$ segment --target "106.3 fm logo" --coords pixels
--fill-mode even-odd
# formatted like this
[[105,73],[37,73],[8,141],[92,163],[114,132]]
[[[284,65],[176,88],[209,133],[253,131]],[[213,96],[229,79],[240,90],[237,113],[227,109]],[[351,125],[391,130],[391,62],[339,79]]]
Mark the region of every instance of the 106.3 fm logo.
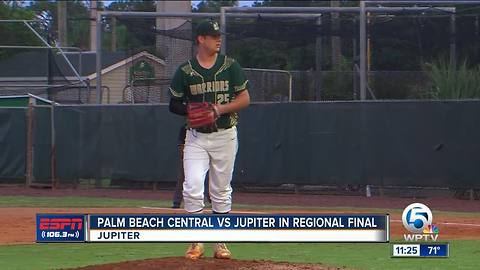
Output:
[[36,242],[81,242],[85,241],[85,226],[86,222],[85,219],[85,215],[77,214],[37,214],[36,219]]
[[432,224],[433,220],[433,216],[431,211],[426,205],[419,203],[412,203],[405,208],[402,215],[402,219],[403,225],[411,234],[404,234],[405,241],[421,241],[419,240],[430,241],[428,240],[437,241],[439,231],[438,227]]

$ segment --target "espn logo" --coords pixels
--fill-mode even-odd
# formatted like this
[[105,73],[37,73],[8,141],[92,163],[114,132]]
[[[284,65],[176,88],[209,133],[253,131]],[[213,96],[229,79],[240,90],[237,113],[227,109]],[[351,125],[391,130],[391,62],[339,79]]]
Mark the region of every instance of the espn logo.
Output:
[[67,227],[72,230],[76,229],[81,230],[83,227],[83,219],[81,218],[40,218],[40,222],[39,226],[40,230],[63,230]]

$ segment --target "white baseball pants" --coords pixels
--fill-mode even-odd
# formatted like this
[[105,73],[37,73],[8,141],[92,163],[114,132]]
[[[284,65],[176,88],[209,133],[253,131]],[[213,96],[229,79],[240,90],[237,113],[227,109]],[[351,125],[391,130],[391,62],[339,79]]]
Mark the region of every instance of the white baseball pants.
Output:
[[238,148],[237,131],[236,127],[230,128],[211,133],[201,133],[194,130],[187,130],[185,141],[184,154],[184,164],[185,180],[183,186],[184,207],[186,211],[192,213],[202,211],[204,207],[204,182],[207,172],[209,172],[209,190],[212,206],[212,210],[218,213],[225,213],[231,211],[232,197],[231,199],[232,190],[231,183],[235,159]]

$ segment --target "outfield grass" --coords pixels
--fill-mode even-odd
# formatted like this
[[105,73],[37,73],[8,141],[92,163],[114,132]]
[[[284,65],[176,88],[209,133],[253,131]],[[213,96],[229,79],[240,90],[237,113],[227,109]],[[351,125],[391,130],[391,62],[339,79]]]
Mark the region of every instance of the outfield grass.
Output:
[[[0,196],[0,207],[28,207],[51,208],[61,208],[66,207],[71,208],[120,207],[118,208],[153,207],[171,207],[172,201],[158,200],[121,199],[108,198],[71,196],[63,197],[43,197],[21,196]],[[378,213],[402,213],[403,209],[370,208],[352,207],[328,207],[306,206],[261,205],[239,204],[234,204],[234,208],[239,210],[244,209],[255,209],[259,211],[278,210],[290,210],[294,209],[303,210],[329,210],[333,212],[338,211],[350,211],[354,210],[361,211],[368,211]],[[435,211],[435,214],[443,214],[461,217],[465,217],[480,216],[480,213],[443,211]]]
[[19,196],[0,196],[0,207],[26,207],[57,208],[67,207],[70,208],[79,208],[102,207],[134,207],[148,206],[155,207],[171,207],[171,201],[151,200],[116,199],[112,198],[84,197],[78,197],[74,196],[70,197],[41,197]]
[[[267,260],[306,263],[320,263],[333,266],[344,266],[349,268],[379,270],[422,269],[429,270],[436,269],[440,270],[461,269],[478,269],[480,249],[480,241],[468,240],[464,241],[451,241],[450,247],[451,249],[450,258],[428,258],[422,259],[390,258],[390,244],[268,244],[236,243],[229,245],[236,259],[255,260],[263,259]],[[187,245],[183,243],[165,244],[147,244],[143,243],[115,244],[40,244],[30,245],[0,246],[0,269],[7,270],[22,269],[59,269],[140,259],[178,256],[182,256]],[[211,256],[211,248],[207,246],[207,256]]]
[[[374,270],[393,269],[423,269],[427,270],[474,269],[479,269],[480,261],[480,240],[456,240],[450,242],[450,258],[409,259],[405,258],[395,259],[390,258],[390,244],[312,244],[308,243],[296,244],[270,244],[236,243],[229,245],[236,259],[252,260],[257,259],[309,263],[320,263],[333,266],[343,266],[356,269],[370,269]],[[165,244],[161,243],[97,244],[89,243],[87,244],[41,244],[0,246],[0,269],[59,269],[139,259],[175,256],[182,256],[186,247],[184,243]],[[142,206],[161,207],[170,207],[170,201],[72,197],[64,197],[60,198],[50,197],[0,196],[0,207],[83,207],[138,207]],[[235,205],[237,209],[277,210],[286,209],[328,209],[319,207],[296,207],[245,205]],[[368,209],[373,212],[397,212],[400,210],[378,209]],[[362,208],[327,208],[333,211],[360,209]],[[440,212],[447,214],[467,216],[470,213]],[[212,255],[210,247],[206,255]]]

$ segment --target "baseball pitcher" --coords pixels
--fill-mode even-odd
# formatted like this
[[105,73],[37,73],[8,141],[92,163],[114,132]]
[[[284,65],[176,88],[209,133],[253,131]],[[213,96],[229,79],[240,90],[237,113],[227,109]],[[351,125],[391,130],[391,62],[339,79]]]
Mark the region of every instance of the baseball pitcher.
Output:
[[[179,66],[172,80],[170,90],[171,94],[170,111],[187,117],[187,130],[185,138],[184,157],[183,163],[184,167],[185,179],[183,186],[184,208],[188,213],[202,213],[204,206],[204,178],[209,172],[209,190],[213,213],[220,214],[227,214],[231,210],[232,200],[231,196],[232,192],[231,182],[238,145],[236,124],[238,120],[237,111],[249,105],[248,81],[240,65],[232,58],[219,54],[221,43],[221,33],[218,23],[212,20],[204,20],[197,26],[195,41],[198,46],[198,51],[195,57]],[[190,259],[197,259],[202,257],[204,252],[203,243],[194,243],[189,246],[185,256]],[[231,259],[231,253],[223,242],[214,245],[214,257],[221,259]]]

